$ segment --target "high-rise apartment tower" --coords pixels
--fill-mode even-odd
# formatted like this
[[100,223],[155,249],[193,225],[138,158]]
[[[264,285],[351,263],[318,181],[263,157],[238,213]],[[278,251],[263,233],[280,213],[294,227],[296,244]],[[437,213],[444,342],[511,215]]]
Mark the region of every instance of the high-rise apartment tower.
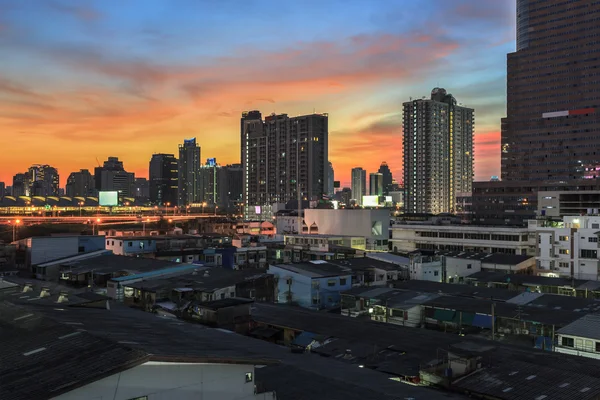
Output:
[[174,206],[178,204],[178,161],[173,154],[161,154],[153,154],[149,164],[149,182],[150,200],[153,204],[160,205],[169,205]]
[[242,113],[241,126],[242,163],[244,171],[244,194],[245,216],[250,219],[259,219],[272,218],[271,206],[276,203],[286,203],[291,200],[320,200],[327,191],[328,165],[328,114],[313,114],[289,118],[288,114],[270,115],[263,120],[260,111]]
[[184,140],[184,143],[179,145],[178,187],[179,197],[179,205],[184,206],[189,204],[202,202],[199,189],[199,173],[201,162],[200,163],[201,150],[200,146],[196,143],[196,138]]
[[421,99],[403,103],[403,153],[405,200],[405,213],[431,213],[435,214],[453,212],[455,208],[456,193],[471,192],[473,177],[473,150],[474,110],[457,105],[456,99],[443,88],[434,88],[431,93],[431,100]]
[[362,205],[363,196],[365,196],[367,192],[367,188],[366,171],[360,167],[354,167],[351,172],[351,194],[357,205]]

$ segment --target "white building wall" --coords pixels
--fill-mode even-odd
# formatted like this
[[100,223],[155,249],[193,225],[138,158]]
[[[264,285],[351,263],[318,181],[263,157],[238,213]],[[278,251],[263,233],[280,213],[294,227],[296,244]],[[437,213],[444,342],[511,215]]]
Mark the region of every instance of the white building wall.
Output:
[[456,283],[459,278],[463,278],[470,275],[481,271],[481,261],[473,259],[466,259],[450,257],[446,257],[445,261],[446,265],[446,273],[447,279],[454,278],[454,283]]
[[36,265],[48,261],[56,260],[62,258],[78,254],[79,239],[75,236],[71,236],[69,237],[37,237],[28,239],[27,247],[30,254],[30,265]]
[[[309,227],[314,223],[318,228],[318,234],[335,235],[342,235],[361,236],[367,238],[367,249],[378,250],[387,250],[387,241],[389,240],[390,218],[389,210],[367,209],[358,210],[352,209],[340,209],[336,210],[328,209],[306,209],[304,217],[305,224]],[[378,247],[375,241],[380,241]]]
[[[600,352],[596,351],[596,342],[595,340],[583,337],[579,337],[568,335],[560,335],[559,333],[557,344],[554,348],[555,352],[597,359],[600,359]],[[563,338],[572,338],[573,340],[574,348],[562,346]]]
[[443,270],[442,263],[439,261],[425,263],[417,262],[412,263],[410,267],[410,280],[421,280],[437,282],[442,282]]
[[[527,228],[482,227],[451,225],[422,225],[418,224],[412,225],[406,224],[402,225],[395,225],[391,228],[392,236],[392,248],[400,252],[410,252],[418,249],[417,243],[424,244],[434,250],[442,249],[481,252],[492,252],[493,249],[510,250],[517,254],[523,254],[534,255],[536,246],[535,235],[531,235]],[[519,235],[519,241],[492,239],[492,235],[501,235],[505,237],[509,235]],[[489,239],[476,239],[474,235],[489,235]]]
[[296,216],[284,216],[276,216],[276,234],[282,234],[299,233],[299,228],[300,218]]
[[[264,399],[264,396],[255,396],[254,391],[254,365],[182,363],[147,362],[147,363],[97,381],[54,398],[56,400],[128,400],[139,397],[147,396],[148,400],[195,400],[199,399],[208,400],[225,400]],[[246,373],[252,374],[252,382],[246,382]]]

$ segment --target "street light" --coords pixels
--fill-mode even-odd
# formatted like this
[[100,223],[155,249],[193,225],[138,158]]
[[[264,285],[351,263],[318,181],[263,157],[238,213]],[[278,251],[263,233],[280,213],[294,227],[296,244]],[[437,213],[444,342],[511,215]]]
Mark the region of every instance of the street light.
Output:
[[16,229],[19,224],[20,226],[21,221],[18,219],[16,219],[13,225],[13,240],[11,241],[15,242],[16,240]]
[[143,236],[147,235],[146,234],[146,222],[149,222],[150,221],[148,217],[147,219],[142,221],[143,225]]
[[96,225],[100,223],[101,221],[100,217],[99,219],[98,217],[95,221],[95,223],[93,225],[93,235],[95,235],[95,231]]

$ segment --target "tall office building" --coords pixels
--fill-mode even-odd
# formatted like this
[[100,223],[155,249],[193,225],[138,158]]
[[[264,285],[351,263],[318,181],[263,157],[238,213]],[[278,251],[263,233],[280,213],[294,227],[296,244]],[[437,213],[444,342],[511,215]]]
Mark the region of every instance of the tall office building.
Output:
[[454,211],[457,193],[471,192],[473,176],[473,150],[474,110],[457,105],[456,99],[443,88],[433,88],[430,100],[421,99],[403,103],[403,143],[404,187],[406,192],[405,213],[445,213]]
[[354,167],[351,172],[351,195],[357,205],[362,205],[363,196],[365,196],[367,191],[366,171],[360,167]]
[[11,195],[17,198],[20,196],[30,196],[30,181],[29,172],[23,173],[18,173],[13,176],[13,181]]
[[383,181],[384,183],[384,178],[383,174],[379,173],[370,173],[369,178],[369,183],[370,187],[369,194],[372,196],[383,196],[384,188]]
[[198,174],[200,169],[201,152],[201,148],[196,142],[196,138],[184,140],[184,143],[179,145],[179,168],[178,173],[179,177],[178,181],[179,187],[179,205],[184,206],[193,203],[200,203],[199,182]]
[[331,162],[328,162],[328,172],[327,191],[327,195],[332,198],[335,192],[334,183],[335,180],[333,166]]
[[30,179],[30,196],[40,196],[44,197],[49,196],[59,196],[59,175],[57,169],[48,165],[35,164],[30,167],[28,171],[28,175]]
[[97,195],[95,187],[94,176],[86,169],[82,169],[78,172],[72,172],[69,176],[66,183],[66,195],[69,197],[89,197]]
[[[229,164],[220,168],[217,183],[219,195],[219,207],[222,207],[226,209],[237,208],[243,200],[243,169],[241,164]],[[236,211],[240,211],[238,208]]]
[[600,87],[598,54],[600,50],[600,23],[600,2],[585,0],[563,1],[558,0],[538,1],[517,0],[517,49],[507,56],[507,113],[501,124],[501,181],[476,182],[473,187],[472,210],[477,220],[486,223],[511,224],[524,224],[529,219],[535,218],[538,206],[538,191],[578,191],[600,190],[600,134],[600,102],[597,97]]
[[107,161],[104,162],[103,166],[96,167],[94,173],[94,179],[97,191],[118,191],[121,196],[126,197],[135,197],[135,174],[128,172],[124,169],[123,162],[118,159],[118,157],[108,157]]
[[216,158],[209,158],[204,165],[200,167],[198,176],[200,201],[207,204],[207,206],[214,207],[220,204],[219,180],[221,168],[221,166],[217,163]]
[[153,154],[149,164],[150,201],[154,204],[159,205],[166,205],[167,203],[173,206],[178,204],[178,161],[173,154],[166,154],[160,153],[158,154]]
[[150,195],[150,187],[149,180],[143,177],[139,177],[134,179],[134,188],[133,197],[140,202],[148,202]]
[[272,214],[271,206],[276,203],[286,203],[299,197],[303,200],[320,200],[327,191],[328,169],[328,114],[314,114],[295,117],[290,117],[286,114],[271,115],[262,120],[259,111],[243,112],[241,122],[242,163],[244,170],[244,193],[245,217],[251,219],[261,219],[270,218]]
[[6,188],[6,187],[4,182],[0,182],[0,199],[1,199],[5,196]]
[[554,0],[546,2],[517,0],[517,51],[507,55],[507,117],[502,120],[501,177],[503,181],[523,180],[528,181],[563,181],[600,178],[600,151],[595,151],[600,145],[600,102],[598,97],[600,82],[598,70],[600,46],[600,23],[600,2],[587,0],[567,1]]
[[383,177],[383,195],[387,195],[393,188],[392,189],[393,178],[392,173],[388,165],[385,161],[383,161],[380,166],[378,171]]

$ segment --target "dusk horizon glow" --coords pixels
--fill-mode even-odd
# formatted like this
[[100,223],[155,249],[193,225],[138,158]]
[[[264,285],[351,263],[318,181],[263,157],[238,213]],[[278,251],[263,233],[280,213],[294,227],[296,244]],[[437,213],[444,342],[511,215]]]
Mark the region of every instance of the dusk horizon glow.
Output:
[[134,0],[111,6],[108,2],[51,0],[28,3],[0,0],[0,51],[4,56],[0,69],[0,134],[11,141],[12,148],[0,161],[0,180],[11,186],[14,173],[23,172],[32,164],[50,164],[58,169],[62,188],[70,172],[93,168],[113,155],[124,162],[125,169],[141,177],[148,177],[148,164],[153,153],[174,153],[185,138],[196,137],[202,149],[202,159],[215,158],[221,164],[239,163],[240,118],[243,111],[258,110],[264,114],[286,113],[291,116],[316,113],[329,113],[329,158],[335,170],[335,179],[348,187],[352,168],[359,166],[372,173],[386,160],[396,180],[402,181],[402,103],[412,98],[428,97],[433,87],[443,87],[462,104],[475,110],[475,180],[486,180],[499,173],[500,119],[505,116],[506,54],[515,50],[514,2],[464,0],[450,3],[440,1],[394,4],[385,1],[319,2],[311,0],[292,5],[263,0],[235,2],[159,1]]

